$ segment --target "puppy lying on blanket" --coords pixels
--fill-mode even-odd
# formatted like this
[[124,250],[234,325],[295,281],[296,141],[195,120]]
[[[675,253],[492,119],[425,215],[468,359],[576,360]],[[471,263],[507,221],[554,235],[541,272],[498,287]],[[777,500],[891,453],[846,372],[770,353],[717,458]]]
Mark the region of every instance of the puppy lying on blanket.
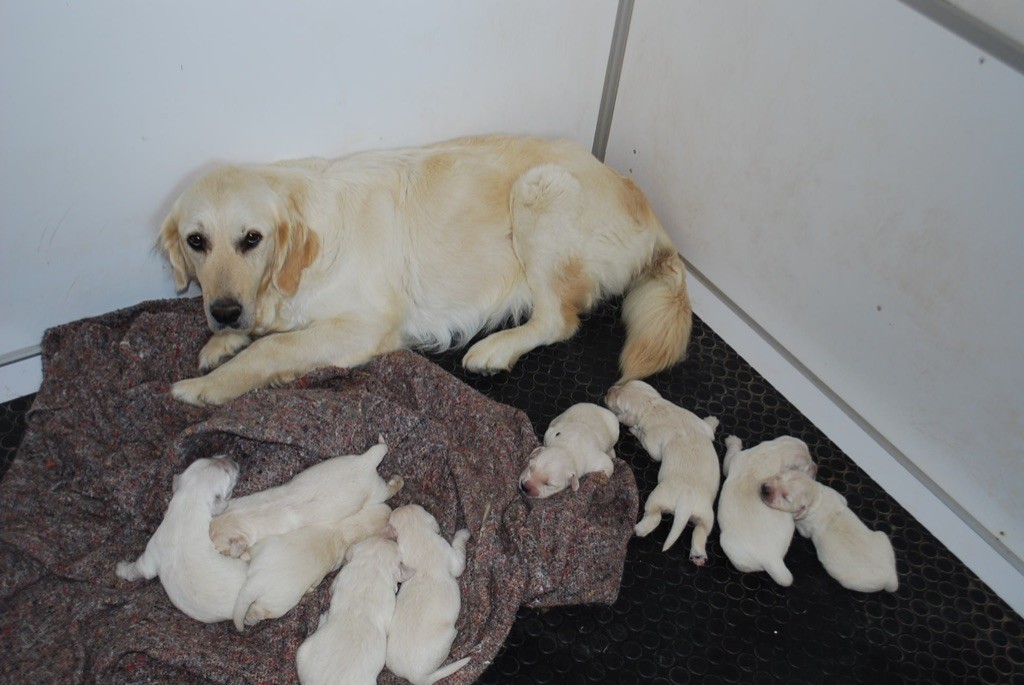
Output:
[[399,590],[388,638],[386,664],[391,672],[410,681],[414,685],[427,685],[448,676],[465,666],[471,659],[467,657],[441,668],[457,635],[455,627],[461,608],[461,598],[458,577],[462,575],[466,561],[466,543],[470,535],[467,529],[458,530],[450,544],[442,537],[436,519],[419,505],[407,505],[394,510],[387,529],[397,540],[401,561],[412,575]]
[[333,525],[303,526],[287,533],[266,538],[252,546],[247,579],[236,600],[233,613],[235,628],[240,631],[265,619],[280,617],[296,606],[303,596],[317,587],[326,575],[339,569],[350,546],[374,534],[382,532],[388,523],[391,510],[384,502],[370,505]]
[[299,646],[296,657],[299,679],[302,685],[365,685],[375,683],[385,664],[388,632],[395,608],[397,584],[408,579],[399,558],[398,545],[393,541],[373,536],[353,545],[346,554],[346,563],[332,583],[330,609],[321,615],[317,630]]
[[871,531],[847,506],[846,500],[840,493],[799,471],[787,471],[767,480],[761,486],[760,493],[763,500],[770,507],[793,515],[797,532],[812,539],[819,558],[827,572],[845,588],[861,592],[896,591],[898,587],[894,550],[888,536],[880,531]]
[[162,522],[150,539],[143,554],[134,562],[119,562],[115,570],[118,576],[131,582],[158,576],[171,602],[180,610],[196,620],[211,623],[231,619],[235,600],[246,579],[247,562],[222,556],[213,546],[208,533],[212,516],[224,510],[238,477],[237,464],[225,457],[198,459],[173,479],[173,494]]
[[723,471],[726,476],[719,499],[718,516],[720,531],[719,539],[724,552],[734,566],[742,572],[766,571],[774,581],[783,586],[790,586],[794,578],[784,562],[784,557],[790,545],[795,526],[791,516],[765,506],[760,497],[759,490],[763,481],[783,471],[799,470],[813,477],[817,470],[806,444],[798,439],[786,436],[767,441],[744,451],[740,439],[731,435],[725,440],[727,449],[723,462]]
[[386,483],[378,474],[377,469],[389,449],[381,438],[379,443],[361,455],[338,456],[313,465],[300,473],[286,484],[232,500],[224,512],[211,521],[209,535],[214,545],[222,554],[247,559],[249,547],[270,536],[284,534],[303,526],[331,525],[355,513],[365,506],[386,501],[402,487],[402,479],[396,476]]
[[719,422],[716,417],[699,418],[694,414],[662,398],[654,388],[642,381],[633,381],[610,389],[605,402],[639,440],[652,459],[661,462],[657,486],[647,499],[644,509],[645,515],[635,526],[636,535],[644,538],[658,526],[664,512],[675,516],[662,550],[667,551],[676,541],[689,521],[694,523],[689,560],[701,567],[707,562],[706,542],[714,523],[714,501],[720,483],[719,460],[713,444],[714,432]]
[[618,422],[611,412],[595,404],[581,403],[571,407],[553,420],[544,435],[544,446],[536,449],[531,455],[527,468],[520,474],[520,490],[530,498],[547,498],[571,486],[574,491],[579,489],[579,479],[588,473],[599,472],[607,479],[614,473],[614,446],[619,436]]

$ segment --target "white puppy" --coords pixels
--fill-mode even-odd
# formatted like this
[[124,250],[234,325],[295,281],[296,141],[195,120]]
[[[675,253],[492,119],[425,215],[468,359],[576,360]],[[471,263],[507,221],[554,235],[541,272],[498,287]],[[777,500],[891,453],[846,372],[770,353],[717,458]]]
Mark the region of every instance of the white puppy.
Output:
[[358,512],[333,525],[304,526],[284,534],[266,538],[250,548],[251,559],[249,564],[247,581],[236,599],[233,615],[235,627],[240,631],[265,619],[281,617],[296,606],[304,595],[317,587],[326,575],[338,569],[344,561],[345,554],[350,546],[372,535],[382,532],[387,525],[391,511],[387,503],[370,504]]
[[457,579],[464,571],[466,560],[466,543],[471,533],[464,529],[457,532],[450,545],[440,534],[440,528],[435,518],[418,505],[406,505],[395,510],[390,517],[389,533],[396,536],[402,562],[413,575],[399,591],[388,639],[386,665],[391,672],[410,681],[414,685],[433,683],[461,669],[471,659],[467,657],[441,668],[441,664],[447,659],[457,633],[455,627],[461,608],[460,588]]
[[353,545],[346,554],[347,562],[332,583],[330,609],[321,615],[318,629],[299,646],[296,657],[299,680],[304,685],[373,685],[385,664],[387,635],[395,608],[397,584],[406,580],[399,558],[398,545],[393,541],[373,536]]
[[898,587],[894,550],[888,536],[880,531],[871,531],[848,507],[845,498],[835,490],[798,471],[790,471],[779,474],[761,484],[760,495],[768,506],[793,515],[797,531],[812,540],[825,570],[845,588],[862,592],[896,591]]
[[720,482],[719,460],[713,444],[714,434],[719,422],[714,416],[701,419],[694,414],[662,398],[654,388],[642,381],[631,381],[621,386],[612,387],[606,398],[606,403],[639,440],[652,459],[661,462],[657,485],[645,503],[644,516],[635,527],[635,534],[643,538],[658,526],[664,512],[675,516],[662,550],[667,551],[676,541],[689,521],[694,523],[689,560],[701,567],[707,562],[706,542],[714,523],[714,501]]
[[171,602],[180,610],[196,620],[211,623],[230,619],[235,599],[246,578],[247,562],[222,556],[211,543],[208,533],[211,517],[225,509],[238,476],[238,466],[226,457],[198,459],[173,480],[171,500],[161,523],[150,539],[143,554],[134,562],[123,561],[117,564],[116,574],[129,582],[158,576]]
[[791,516],[768,507],[760,500],[759,489],[762,482],[778,473],[789,470],[800,470],[813,477],[816,468],[806,444],[798,439],[786,436],[767,441],[744,451],[740,439],[730,435],[726,440],[727,451],[723,463],[723,471],[726,476],[719,499],[718,514],[721,547],[734,567],[744,572],[766,571],[781,586],[790,586],[794,580],[783,560],[791,542],[795,526]]
[[232,500],[223,514],[215,517],[210,525],[209,536],[220,553],[235,557],[248,558],[248,548],[261,540],[274,535],[280,535],[304,526],[331,525],[371,504],[384,502],[402,487],[402,478],[395,477],[386,483],[376,471],[388,450],[381,437],[381,442],[361,455],[344,455],[325,460],[308,468],[283,485]]
[[607,480],[613,473],[614,446],[619,436],[618,422],[611,412],[595,404],[581,403],[571,407],[553,420],[544,435],[544,446],[536,449],[532,453],[527,467],[520,475],[520,489],[527,496],[533,498],[546,498],[571,486],[574,491],[579,489],[579,479],[588,473],[601,472]]

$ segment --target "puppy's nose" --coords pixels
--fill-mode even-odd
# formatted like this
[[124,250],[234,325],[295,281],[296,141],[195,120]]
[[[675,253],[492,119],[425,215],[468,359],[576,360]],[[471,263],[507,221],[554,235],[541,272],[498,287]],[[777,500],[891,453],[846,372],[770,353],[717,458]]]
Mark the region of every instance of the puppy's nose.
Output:
[[766,499],[770,498],[771,494],[771,490],[770,486],[766,483],[762,483],[760,487],[760,495],[762,499]]
[[242,312],[242,307],[240,303],[235,300],[227,299],[214,301],[210,307],[210,312],[215,321],[224,326],[229,326],[236,323],[240,317]]

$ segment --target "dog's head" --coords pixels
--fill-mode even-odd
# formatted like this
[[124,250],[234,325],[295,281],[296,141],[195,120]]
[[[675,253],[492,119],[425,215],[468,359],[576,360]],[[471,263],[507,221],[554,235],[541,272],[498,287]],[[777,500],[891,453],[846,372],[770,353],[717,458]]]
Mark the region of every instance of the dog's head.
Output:
[[563,447],[539,447],[532,452],[528,465],[521,474],[519,480],[520,491],[528,497],[535,499],[547,498],[570,487],[575,491],[579,489],[579,474],[575,473],[570,456]]
[[808,507],[813,499],[817,485],[815,480],[805,472],[797,469],[791,469],[782,472],[773,477],[762,482],[759,487],[759,496],[765,504],[772,508],[793,514],[796,520],[803,519],[806,515]]
[[617,417],[620,423],[628,427],[633,427],[638,423],[643,413],[652,403],[661,398],[660,394],[651,386],[644,381],[634,380],[621,385],[613,386],[606,395],[605,404]]
[[614,413],[595,404],[587,403],[580,403],[574,405],[553,420],[544,434],[543,444],[548,447],[563,444],[568,444],[582,440],[593,441],[599,444],[615,443],[619,436],[619,422]]
[[210,513],[215,516],[221,513],[226,509],[238,477],[239,469],[236,463],[225,455],[211,458],[202,458],[195,461],[180,474],[175,476],[172,483],[172,492],[176,493],[183,489],[189,490],[194,489],[199,492],[203,500],[209,502]]
[[404,533],[409,532],[414,535],[418,532],[428,531],[436,534],[440,534],[440,527],[436,519],[420,505],[410,504],[395,509],[390,515],[384,536],[393,539],[399,539]]
[[177,289],[182,292],[193,279],[202,289],[208,325],[213,332],[229,328],[248,333],[257,324],[261,301],[272,288],[279,296],[290,297],[298,288],[302,272],[318,257],[320,246],[318,236],[306,226],[302,214],[305,198],[304,187],[299,179],[285,176],[283,170],[270,167],[220,167],[200,178],[179,197],[162,226],[159,245],[170,261]]

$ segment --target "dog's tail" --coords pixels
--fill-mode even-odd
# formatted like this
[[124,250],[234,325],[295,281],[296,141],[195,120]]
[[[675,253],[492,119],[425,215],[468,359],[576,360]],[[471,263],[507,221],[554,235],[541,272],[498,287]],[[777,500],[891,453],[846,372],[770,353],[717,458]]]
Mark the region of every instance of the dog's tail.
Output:
[[235,627],[238,632],[243,632],[245,628],[245,618],[250,608],[256,599],[250,589],[250,584],[246,583],[240,591],[236,599],[233,610],[233,622]]
[[673,546],[680,536],[692,516],[694,507],[692,500],[688,495],[682,495],[676,500],[673,515],[673,523],[664,543],[662,551],[666,552]]
[[638,275],[623,302],[622,315],[627,331],[627,338],[620,357],[621,377],[617,384],[646,377],[672,366],[684,358],[692,327],[692,311],[686,285],[685,266],[680,256],[670,245],[660,245],[655,251],[651,260]]
[[432,673],[425,681],[425,685],[430,685],[451,675],[459,670],[469,663],[472,658],[467,656],[446,666],[440,668]]

